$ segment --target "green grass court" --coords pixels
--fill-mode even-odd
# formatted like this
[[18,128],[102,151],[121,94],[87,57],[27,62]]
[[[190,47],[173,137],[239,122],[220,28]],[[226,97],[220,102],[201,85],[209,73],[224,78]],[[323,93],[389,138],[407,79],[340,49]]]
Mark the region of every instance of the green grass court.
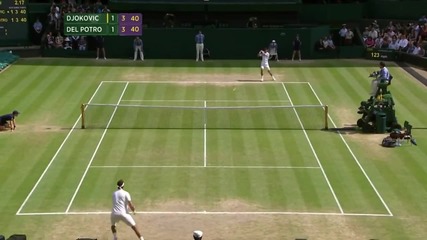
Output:
[[[136,220],[146,239],[191,239],[191,232],[196,229],[204,230],[206,239],[292,239],[304,237],[310,239],[424,239],[427,213],[426,156],[426,87],[396,65],[389,63],[389,68],[394,77],[390,90],[394,98],[399,122],[407,120],[414,126],[413,133],[419,145],[387,149],[379,145],[386,134],[364,134],[349,130],[360,116],[357,111],[360,101],[368,99],[370,83],[369,73],[377,69],[378,62],[361,60],[325,60],[270,63],[278,81],[272,82],[267,74],[263,83],[259,82],[259,61],[208,61],[201,63],[183,60],[149,60],[142,63],[123,60],[61,59],[21,59],[0,74],[0,85],[4,114],[17,108],[20,112],[16,132],[2,132],[0,171],[2,177],[0,208],[4,217],[0,219],[0,234],[26,233],[29,239],[75,239],[83,236],[101,239],[112,239],[109,229],[109,213],[111,205],[111,195],[119,178],[123,178],[137,208]],[[118,227],[120,239],[134,239],[132,231],[123,224]],[[83,129],[80,105],[86,104]],[[325,105],[329,110],[325,118]],[[329,128],[325,131],[325,119]]]

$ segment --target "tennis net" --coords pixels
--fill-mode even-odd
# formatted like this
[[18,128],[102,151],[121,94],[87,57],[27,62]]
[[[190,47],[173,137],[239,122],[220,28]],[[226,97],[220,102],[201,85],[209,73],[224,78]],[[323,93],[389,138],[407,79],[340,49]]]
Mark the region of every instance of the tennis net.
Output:
[[267,105],[257,104],[245,106],[237,106],[234,104],[223,104],[219,107],[217,103],[211,106],[205,100],[203,106],[157,105],[104,104],[85,103],[81,105],[81,128],[122,129],[301,129],[309,130],[314,129],[328,129],[328,105]]

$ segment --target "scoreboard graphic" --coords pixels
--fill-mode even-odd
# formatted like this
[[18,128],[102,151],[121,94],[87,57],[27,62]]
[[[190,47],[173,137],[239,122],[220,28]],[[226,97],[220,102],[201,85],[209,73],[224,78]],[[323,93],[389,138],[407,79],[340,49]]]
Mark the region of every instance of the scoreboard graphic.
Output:
[[80,36],[142,36],[142,13],[110,13],[90,14],[82,13],[80,14],[65,14],[64,19],[64,35],[69,36],[77,35]]
[[28,38],[28,29],[27,4],[27,0],[0,0],[0,40],[23,40]]

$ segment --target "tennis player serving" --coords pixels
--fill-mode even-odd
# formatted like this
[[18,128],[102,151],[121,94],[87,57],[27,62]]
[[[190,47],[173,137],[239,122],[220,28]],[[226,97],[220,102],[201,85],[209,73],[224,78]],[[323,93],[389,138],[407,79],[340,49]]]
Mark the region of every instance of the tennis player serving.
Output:
[[269,65],[269,61],[270,55],[267,48],[263,48],[265,49],[259,51],[258,56],[262,58],[261,63],[261,68],[260,72],[261,76],[261,82],[265,81],[264,80],[264,69],[265,67],[272,78],[274,82],[276,79],[272,73],[270,68]]

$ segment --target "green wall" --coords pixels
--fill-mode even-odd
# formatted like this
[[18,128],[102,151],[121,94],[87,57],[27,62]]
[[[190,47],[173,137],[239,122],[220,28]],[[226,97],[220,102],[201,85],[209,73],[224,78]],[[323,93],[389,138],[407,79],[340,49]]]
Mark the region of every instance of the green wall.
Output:
[[366,12],[370,18],[383,19],[394,19],[417,20],[423,15],[427,15],[427,1],[423,0],[394,1],[370,0],[366,6]]
[[[310,58],[313,56],[314,44],[321,36],[325,36],[329,31],[329,27],[325,26],[318,26],[320,27],[306,28],[270,29],[203,29],[205,36],[205,47],[209,49],[211,53],[211,58],[216,59],[246,59],[255,58],[259,50],[268,46],[273,39],[277,41],[279,48],[279,57],[283,59],[291,57],[292,51],[292,41],[298,33],[302,42],[302,52],[305,58]],[[147,59],[190,59],[195,58],[195,43],[194,38],[197,31],[193,29],[162,29],[145,29],[142,38],[144,42],[144,54]],[[109,58],[131,58],[133,55],[133,37],[105,37],[105,49]],[[44,56],[52,56],[58,54],[51,51],[46,51]],[[71,54],[75,51],[60,51],[61,54]],[[91,57],[95,56],[91,53]]]
[[[236,11],[248,12],[261,11],[297,11],[301,23],[313,23],[321,25],[317,27],[309,26],[299,28],[267,29],[253,29],[207,28],[202,30],[206,36],[205,46],[210,49],[212,58],[219,59],[240,59],[253,58],[260,49],[267,46],[274,39],[279,43],[279,58],[289,58],[292,52],[291,43],[296,34],[300,34],[303,43],[302,50],[304,58],[322,58],[326,54],[314,52],[314,43],[321,37],[326,35],[330,32],[329,25],[333,26],[345,22],[357,22],[364,18],[386,18],[417,19],[427,10],[427,1],[407,1],[403,2],[395,1],[383,1],[373,0],[367,3],[343,4],[248,4],[207,3],[209,11],[219,12]],[[197,29],[168,29],[146,28],[143,35],[145,54],[147,58],[180,58],[189,59],[194,58],[195,52],[194,39]],[[166,4],[154,3],[133,4],[119,3],[111,3],[110,8],[115,12],[133,12],[156,11],[164,12],[197,11],[205,11],[205,4],[193,3]],[[106,48],[108,57],[127,58],[132,57],[132,37],[106,37]],[[37,16],[45,18],[47,14],[50,4],[28,4],[30,33],[32,29],[32,24]],[[357,57],[361,51],[355,47],[342,49],[340,57]],[[27,41],[16,41],[13,45],[25,45]],[[396,11],[396,9],[405,9],[405,11]],[[11,44],[2,42],[0,45]]]
[[214,12],[267,12],[298,12],[299,18],[302,23],[336,23],[346,21],[355,21],[360,20],[363,16],[365,5],[361,3],[357,4],[264,4],[261,0],[259,4],[245,4],[231,3],[227,4],[221,3],[210,3],[203,4],[187,3],[175,4],[143,3],[138,5],[129,3],[111,3],[110,8],[117,12],[118,11],[151,11],[170,12],[177,13],[175,12],[205,11],[205,6],[207,6],[209,11]]
[[[210,50],[212,58],[219,59],[246,59],[255,57],[259,50],[267,46],[274,38],[279,46],[279,56],[290,56],[292,48],[291,44],[296,34],[299,34],[303,42],[303,51],[308,53],[314,43],[311,38],[312,32],[310,28],[294,28],[290,29],[204,29],[205,39],[205,46]],[[143,35],[144,47],[145,53],[147,58],[183,58],[187,59],[195,58],[195,44],[194,37],[197,32],[192,29],[145,29]],[[115,56],[129,56],[132,51],[132,38],[122,37],[114,37],[107,39],[106,48],[108,48],[109,53]],[[328,32],[329,28],[323,27],[320,31],[324,35]],[[117,46],[123,46],[119,49]]]

